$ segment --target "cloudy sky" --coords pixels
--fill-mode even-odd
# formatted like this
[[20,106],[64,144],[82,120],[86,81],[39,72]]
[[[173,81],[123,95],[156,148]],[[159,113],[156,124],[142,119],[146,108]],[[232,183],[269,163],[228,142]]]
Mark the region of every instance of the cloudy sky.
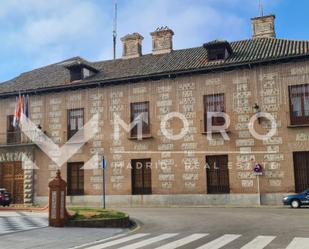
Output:
[[[108,59],[112,59],[112,29],[114,0],[12,0],[8,1],[0,0],[0,36],[1,40],[0,53],[0,82],[10,79],[26,71],[78,55],[92,61]],[[121,57],[121,49],[120,38],[128,33],[137,32],[141,33],[145,38],[143,42],[143,53],[149,53],[151,49],[151,42],[149,33],[160,26],[168,26],[174,30],[174,48],[177,49],[198,46],[210,40],[217,39],[226,39],[230,41],[249,38],[251,34],[250,18],[258,15],[258,0],[123,0],[118,0],[118,36],[117,55]],[[309,0],[263,0],[265,14],[272,13],[277,15],[276,24],[277,36],[281,38],[298,39],[309,39],[309,31],[308,27],[309,19],[307,12],[309,8]]]

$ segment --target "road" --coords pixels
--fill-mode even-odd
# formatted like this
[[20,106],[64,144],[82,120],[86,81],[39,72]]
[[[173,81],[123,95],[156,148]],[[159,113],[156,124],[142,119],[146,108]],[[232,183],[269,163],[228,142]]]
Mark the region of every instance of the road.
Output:
[[133,209],[123,209],[127,212],[141,223],[141,227],[138,231],[97,244],[80,248],[95,249],[110,248],[133,249],[139,248],[148,249],[158,248],[162,249],[183,248],[216,249],[220,248],[225,249],[282,249],[286,248],[291,249],[309,249],[309,209],[299,209],[295,210],[287,208],[157,208],[151,208],[149,209],[139,208]]
[[196,248],[201,249],[285,249],[309,249],[309,209],[305,208],[296,210],[287,208],[266,208],[261,208],[134,208],[121,210],[128,213],[141,224],[140,228],[135,231],[116,229],[58,228],[44,228],[8,234],[0,236],[0,249],[12,248],[17,249],[36,248],[45,249],[54,248],[97,249],[108,248],[135,249],[139,248],[148,249]]

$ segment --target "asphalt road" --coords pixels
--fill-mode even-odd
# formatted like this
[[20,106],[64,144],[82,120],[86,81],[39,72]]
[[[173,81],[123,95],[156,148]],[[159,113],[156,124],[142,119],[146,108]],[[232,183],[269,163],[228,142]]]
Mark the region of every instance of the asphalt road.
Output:
[[[168,240],[171,242],[195,234],[209,234],[202,238],[186,245],[180,248],[197,248],[200,246],[226,235],[240,235],[235,240],[220,248],[237,249],[241,248],[259,236],[263,236],[266,241],[272,239],[267,246],[255,248],[276,249],[286,248],[296,238],[302,238],[296,241],[301,245],[290,245],[292,249],[296,249],[300,248],[309,249],[309,208],[298,209],[282,208],[173,208],[143,209],[123,209],[142,224],[141,228],[137,233],[148,233],[152,236],[160,235],[170,233],[177,233],[178,235]],[[165,240],[148,246],[142,248],[156,248],[169,242]],[[254,249],[255,247],[249,246],[250,249]]]
[[12,248],[16,249],[35,248],[45,249],[54,248],[85,248],[89,249],[116,248],[135,249],[139,248],[148,249],[158,248],[162,249],[183,248],[216,249],[220,248],[227,249],[301,249],[309,249],[309,209],[305,208],[296,210],[287,208],[134,208],[122,210],[127,212],[141,224],[140,228],[132,232],[127,230],[115,229],[58,228],[43,228],[8,234],[0,235],[0,249]]

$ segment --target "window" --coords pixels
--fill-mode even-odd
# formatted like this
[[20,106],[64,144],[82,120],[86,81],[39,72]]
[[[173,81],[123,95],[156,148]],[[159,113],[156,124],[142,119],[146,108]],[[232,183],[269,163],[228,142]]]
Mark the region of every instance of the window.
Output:
[[7,117],[7,144],[17,144],[21,143],[21,132],[19,127],[14,127],[13,125],[14,119],[14,115],[10,115],[8,116]]
[[70,72],[70,76],[71,82],[81,80],[91,76],[97,72],[95,69],[91,69],[86,67],[82,65],[74,65],[69,68]]
[[224,47],[220,47],[222,48],[212,49],[210,49],[208,53],[208,60],[221,60],[225,59],[225,55],[226,51]]
[[80,80],[83,78],[83,74],[81,66],[73,66],[75,67],[71,67],[70,70],[70,74],[71,82],[75,81]]
[[[207,120],[208,112],[218,112],[220,113],[225,112],[225,107],[224,94],[215,94],[211,95],[205,95],[204,98],[204,131],[206,132],[210,132],[207,128]],[[221,126],[225,124],[225,119],[222,117],[212,117],[212,125],[215,126]]]
[[229,58],[229,56],[233,54],[233,50],[229,42],[228,41],[220,40],[216,40],[203,44],[204,48],[207,49],[207,59],[210,61],[220,60],[224,60]]
[[290,112],[291,124],[294,125],[309,124],[309,84],[305,84],[303,85],[289,86],[290,104]]
[[139,102],[137,103],[131,103],[131,122],[135,122],[135,125],[131,131],[131,137],[136,138],[134,137],[138,137],[138,125],[142,125],[142,135],[144,136],[148,136],[150,135],[150,131],[149,112],[149,102]]
[[132,168],[132,194],[135,195],[145,195],[150,194],[152,193],[151,180],[151,160],[149,159],[140,159],[136,160],[132,160],[131,162]]
[[68,111],[68,140],[72,137],[83,127],[84,123],[84,109],[73,109]]
[[207,193],[210,194],[221,194],[228,193],[230,192],[229,181],[228,159],[228,155],[219,155],[217,156],[207,156],[206,158],[206,162],[207,168],[206,166],[207,182]]
[[68,163],[67,170],[67,181],[68,185],[67,187],[68,195],[83,195],[84,193],[84,170],[82,169],[83,165],[83,163]]

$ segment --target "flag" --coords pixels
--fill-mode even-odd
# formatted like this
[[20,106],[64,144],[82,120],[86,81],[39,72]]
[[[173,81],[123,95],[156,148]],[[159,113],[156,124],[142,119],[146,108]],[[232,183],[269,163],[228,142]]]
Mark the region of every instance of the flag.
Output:
[[13,125],[14,128],[16,128],[18,124],[17,123],[17,115],[18,101],[18,97],[16,97],[16,102],[14,114]]
[[20,121],[22,108],[22,99],[20,94],[17,100],[15,112],[14,116],[14,120],[13,125],[15,128],[18,127]]
[[21,97],[21,101],[20,116],[20,122],[22,122],[23,118],[23,116],[25,108],[25,97],[23,94]]
[[28,121],[29,115],[29,95],[27,95],[25,101],[25,111],[24,112],[25,116],[27,119]]

